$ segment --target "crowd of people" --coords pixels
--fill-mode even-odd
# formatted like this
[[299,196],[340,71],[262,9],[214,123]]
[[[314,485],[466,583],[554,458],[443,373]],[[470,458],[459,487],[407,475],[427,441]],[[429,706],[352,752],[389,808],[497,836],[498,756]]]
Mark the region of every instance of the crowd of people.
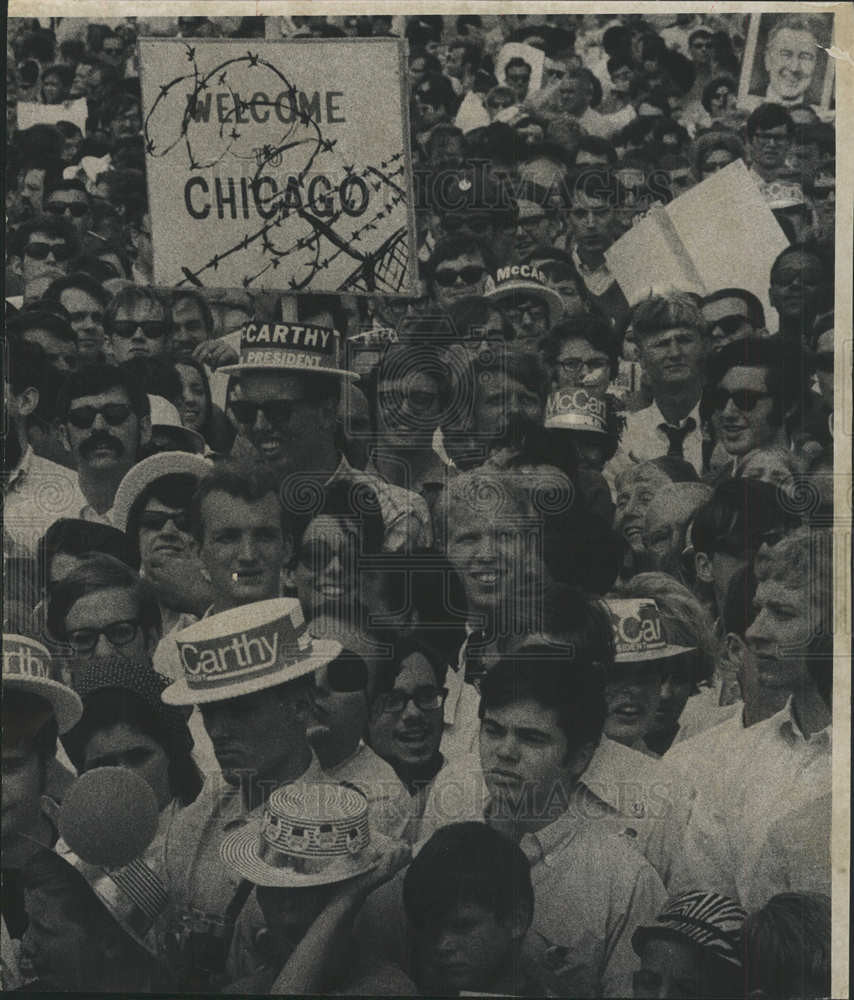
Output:
[[[816,34],[808,16],[782,16],[766,37],[767,96],[743,107],[736,97],[750,14],[610,14],[9,19],[8,23],[3,484],[2,988],[98,992],[695,997],[822,997],[830,994],[835,132],[832,112],[807,100],[813,69],[798,53]],[[406,40],[419,295],[294,294],[155,285],[136,37],[249,39],[399,37]],[[630,301],[605,255],[654,205],[667,205],[739,159],[789,244],[769,259],[766,289],[661,287]],[[292,330],[308,331],[298,353],[285,346]],[[152,815],[128,822],[129,801]],[[250,349],[263,328],[270,350]]]

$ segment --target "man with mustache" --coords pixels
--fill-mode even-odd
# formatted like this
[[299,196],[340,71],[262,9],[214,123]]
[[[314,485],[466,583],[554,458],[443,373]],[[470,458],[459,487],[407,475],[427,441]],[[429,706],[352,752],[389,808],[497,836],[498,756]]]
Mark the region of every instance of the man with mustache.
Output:
[[151,437],[149,398],[128,372],[117,366],[107,365],[93,365],[80,371],[72,373],[61,388],[57,401],[57,415],[61,440],[75,462],[79,487],[85,499],[85,505],[75,516],[107,523],[119,483],[137,459],[141,448]]

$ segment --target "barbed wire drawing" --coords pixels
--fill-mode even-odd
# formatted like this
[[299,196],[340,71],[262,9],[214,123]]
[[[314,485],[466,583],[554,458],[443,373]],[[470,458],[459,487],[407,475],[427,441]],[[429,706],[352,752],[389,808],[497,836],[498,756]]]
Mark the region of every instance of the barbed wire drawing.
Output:
[[[405,156],[402,147],[367,165],[347,162],[336,138],[324,134],[321,122],[298,87],[280,67],[251,48],[202,70],[195,45],[183,42],[189,71],[162,83],[144,119],[143,129],[146,157],[154,160],[181,155],[179,170],[215,172],[234,160],[250,166],[250,177],[228,178],[227,203],[242,199],[245,215],[249,214],[249,198],[261,224],[197,264],[192,258],[199,248],[186,243],[188,262],[181,265],[182,277],[175,286],[217,284],[211,280],[224,262],[244,254],[248,263],[240,281],[243,288],[273,288],[298,292],[313,289],[392,294],[406,293],[410,283],[408,200]],[[249,121],[271,123],[274,117],[283,127],[275,140],[247,149],[239,126]],[[282,92],[272,101],[259,82],[248,101],[233,88],[238,69],[244,86],[247,72],[270,75]],[[229,108],[219,115],[218,149],[204,153],[204,145],[210,145],[212,128],[200,131],[194,126],[210,124],[213,87],[230,95]],[[320,275],[342,256],[354,262],[351,272],[334,286]],[[376,239],[389,231],[388,220],[397,215],[402,221],[376,246]],[[330,179],[337,179],[336,207],[329,205]],[[180,117],[173,108],[172,96],[183,95]],[[201,177],[198,185],[204,192],[208,182]],[[318,207],[318,188],[323,188],[319,195],[327,204]],[[287,175],[287,183],[280,187],[276,180]],[[170,130],[169,112],[176,118]],[[300,236],[292,236],[299,225]]]

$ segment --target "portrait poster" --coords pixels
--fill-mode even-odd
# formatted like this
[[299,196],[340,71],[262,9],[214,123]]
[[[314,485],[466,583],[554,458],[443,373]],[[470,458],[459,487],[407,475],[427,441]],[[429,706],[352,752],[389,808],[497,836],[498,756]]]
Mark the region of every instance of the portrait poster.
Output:
[[334,291],[406,293],[413,282],[410,171],[406,138],[407,106],[402,96],[402,47],[397,39],[252,40],[251,46],[237,40],[142,38],[139,43],[147,179],[150,194],[155,278],[160,285],[223,287],[301,292]]
[[835,63],[827,51],[833,43],[833,13],[812,12],[807,4],[797,11],[791,8],[785,13],[751,13],[739,85],[739,103],[745,108],[765,101],[790,105],[804,103],[827,111],[832,107]]

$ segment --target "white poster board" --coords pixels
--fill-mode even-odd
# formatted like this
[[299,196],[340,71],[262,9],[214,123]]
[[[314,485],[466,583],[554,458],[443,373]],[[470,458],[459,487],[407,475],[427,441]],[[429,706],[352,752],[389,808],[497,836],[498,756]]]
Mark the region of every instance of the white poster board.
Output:
[[631,306],[654,292],[681,290],[706,295],[727,287],[743,288],[753,293],[762,302],[769,330],[776,330],[776,315],[768,298],[770,271],[774,260],[789,243],[756,183],[743,162],[738,159],[687,191],[666,206],[657,205],[605,252],[606,261]]
[[147,38],[139,41],[145,143],[156,284],[167,286],[241,287],[262,290],[412,293],[415,278],[414,227],[403,44],[397,39],[204,40]]
[[36,124],[43,124],[54,125],[61,121],[67,121],[78,126],[85,135],[88,112],[87,102],[84,97],[56,104],[44,104],[33,102],[19,102],[16,107],[17,115],[17,128],[22,131]]

